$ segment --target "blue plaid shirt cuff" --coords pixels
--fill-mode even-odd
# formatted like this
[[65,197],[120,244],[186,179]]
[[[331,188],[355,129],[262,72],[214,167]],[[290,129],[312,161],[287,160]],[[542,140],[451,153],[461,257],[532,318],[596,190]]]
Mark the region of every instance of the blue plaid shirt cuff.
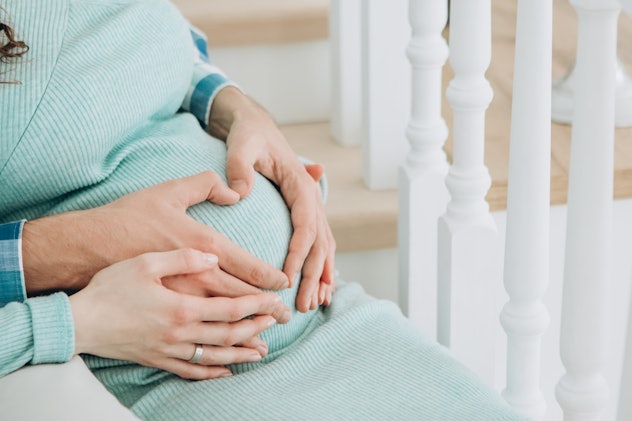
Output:
[[22,263],[22,232],[25,220],[0,224],[0,308],[10,302],[18,301],[21,302],[26,299],[26,294]]
[[202,32],[196,28],[191,26],[190,31],[194,46],[193,69],[193,74],[189,89],[182,104],[182,109],[189,112],[195,116],[203,128],[206,128],[209,120],[211,107],[215,97],[220,90],[227,86],[233,86],[237,87],[237,85],[228,79],[221,69],[211,63],[208,53],[206,38]]

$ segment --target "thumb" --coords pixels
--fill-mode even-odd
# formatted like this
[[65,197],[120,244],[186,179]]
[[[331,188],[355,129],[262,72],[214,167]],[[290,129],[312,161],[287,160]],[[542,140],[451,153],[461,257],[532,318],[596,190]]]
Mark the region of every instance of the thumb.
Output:
[[228,205],[236,203],[239,199],[238,195],[227,186],[218,174],[211,171],[206,171],[195,175],[171,181],[166,183],[173,183],[172,187],[176,190],[176,194],[181,195],[182,205],[186,208],[207,200],[219,205]]
[[245,197],[249,194],[253,187],[255,178],[255,173],[254,166],[256,159],[256,152],[255,148],[247,148],[247,142],[238,142],[233,144],[228,143],[226,167],[226,174],[228,185],[233,191],[238,193],[241,198]]

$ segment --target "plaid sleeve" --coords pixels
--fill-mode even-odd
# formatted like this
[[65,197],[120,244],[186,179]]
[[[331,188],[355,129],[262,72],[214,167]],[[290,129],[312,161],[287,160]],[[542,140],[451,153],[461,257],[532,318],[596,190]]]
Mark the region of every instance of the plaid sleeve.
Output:
[[217,93],[223,88],[227,86],[236,86],[233,82],[229,80],[221,70],[210,62],[207,50],[207,41],[205,35],[196,28],[191,26],[190,30],[194,47],[193,63],[194,63],[193,75],[189,89],[182,105],[182,109],[191,113],[198,119],[203,128],[206,128],[209,118],[210,111],[212,103]]
[[22,221],[0,224],[0,308],[9,302],[18,301],[23,302],[26,298],[22,262],[22,246],[21,242],[23,225],[26,221]]

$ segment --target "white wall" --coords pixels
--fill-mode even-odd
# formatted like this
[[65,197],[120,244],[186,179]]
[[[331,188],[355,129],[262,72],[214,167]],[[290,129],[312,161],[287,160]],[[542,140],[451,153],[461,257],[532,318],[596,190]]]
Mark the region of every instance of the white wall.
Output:
[[217,65],[248,94],[260,103],[282,124],[329,120],[330,110],[330,73],[329,40],[271,45],[259,45],[218,48],[210,48],[209,53],[212,60]]

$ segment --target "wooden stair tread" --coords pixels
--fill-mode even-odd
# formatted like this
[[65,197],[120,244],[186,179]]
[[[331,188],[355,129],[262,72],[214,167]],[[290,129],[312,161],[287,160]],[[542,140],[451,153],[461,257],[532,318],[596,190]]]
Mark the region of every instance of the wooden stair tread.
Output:
[[207,34],[210,46],[215,47],[261,44],[271,44],[310,41],[326,39],[328,35],[328,18],[329,0],[268,0],[264,1],[256,0],[173,0],[173,2],[193,24]]
[[[356,251],[395,247],[397,243],[397,214],[398,202],[396,190],[368,191],[362,180],[362,153],[360,147],[343,147],[335,144],[330,135],[329,124],[325,122],[283,126],[282,130],[293,148],[301,155],[325,165],[329,186],[329,193],[326,208],[329,221],[340,252]],[[486,163],[492,179],[492,185],[486,197],[492,211],[506,210],[508,140],[503,137],[488,136],[486,143]],[[551,205],[565,204],[567,199],[568,165],[570,154],[570,127],[554,123],[552,146]],[[616,129],[615,175],[614,198],[632,198],[632,144],[630,137],[632,129]]]

